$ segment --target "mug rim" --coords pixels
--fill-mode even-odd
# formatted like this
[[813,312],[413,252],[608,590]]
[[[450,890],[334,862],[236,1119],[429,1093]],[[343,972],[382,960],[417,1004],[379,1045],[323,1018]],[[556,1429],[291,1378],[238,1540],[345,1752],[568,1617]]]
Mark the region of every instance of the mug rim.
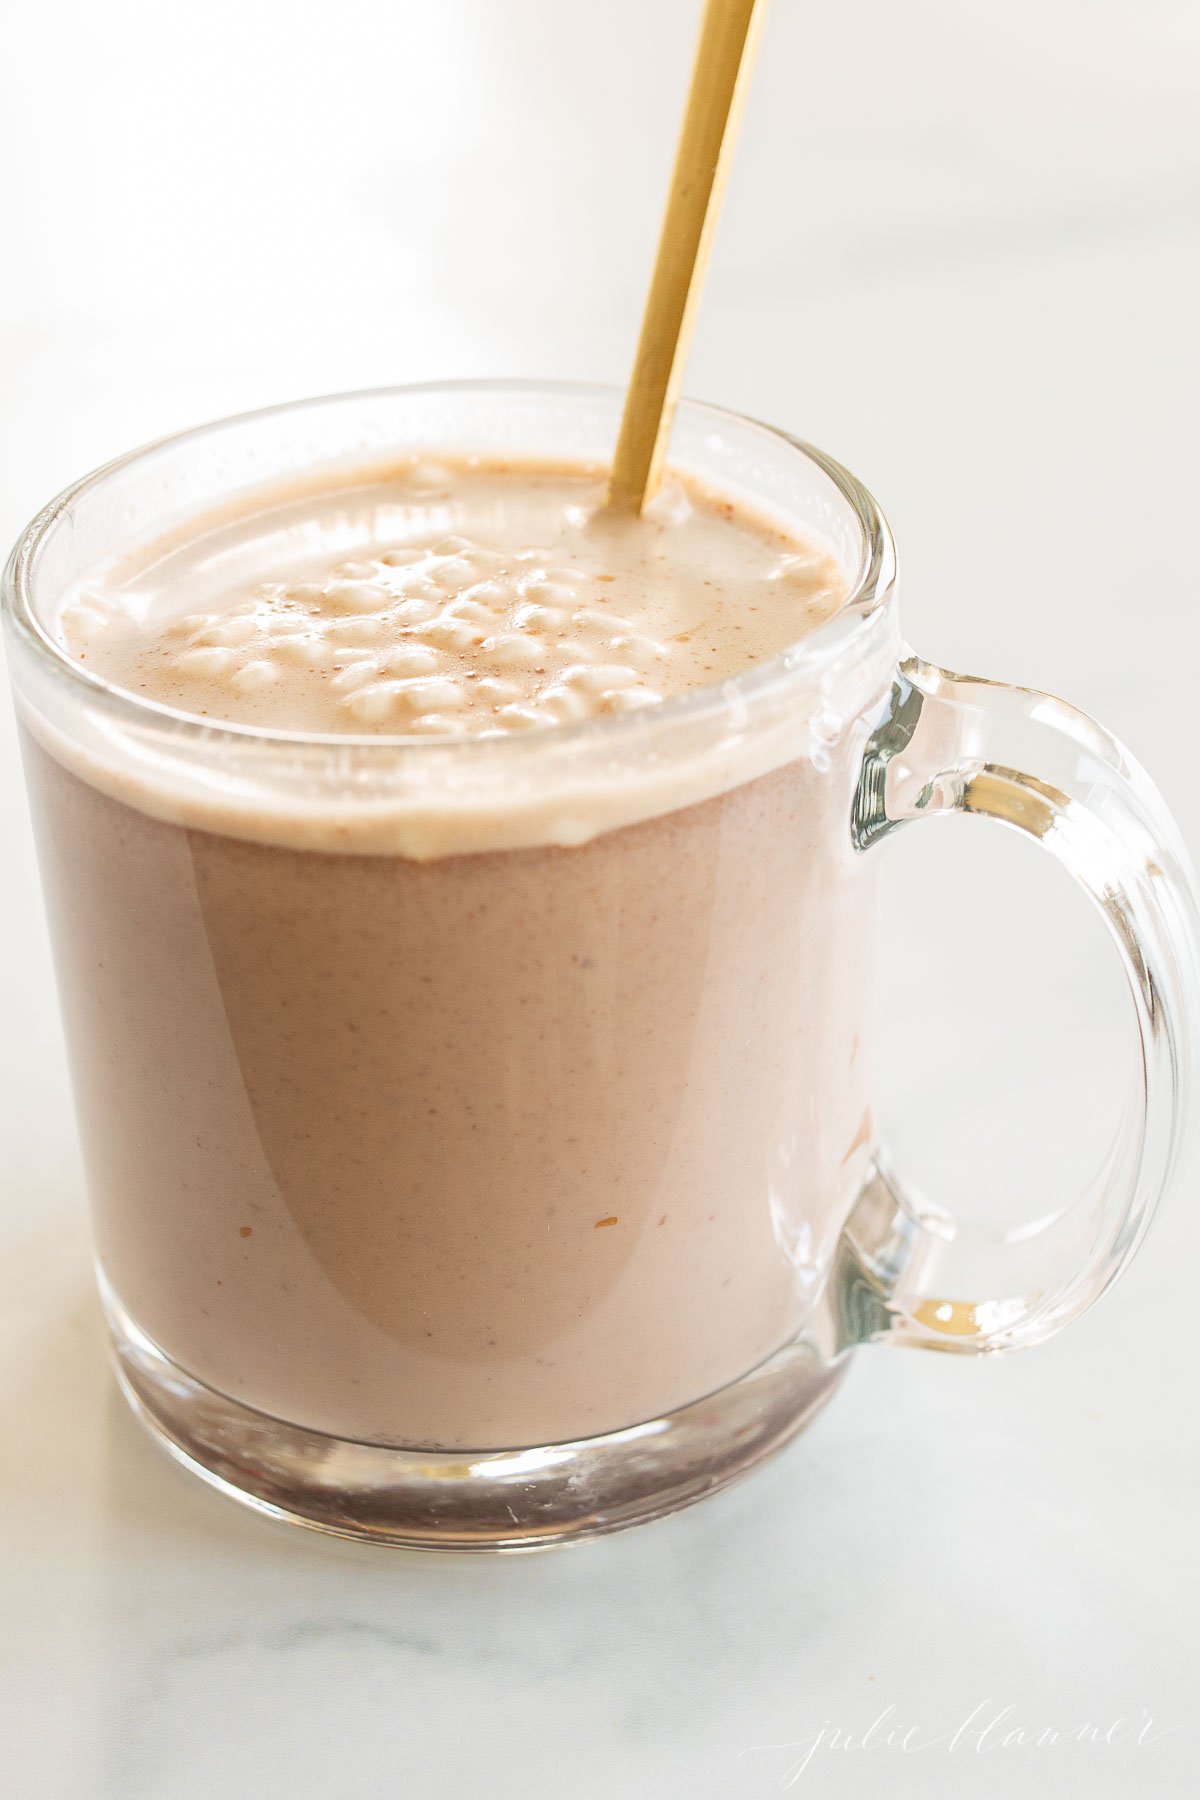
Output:
[[869,490],[841,463],[804,439],[736,409],[690,399],[679,401],[678,413],[754,428],[817,467],[851,510],[860,533],[862,557],[857,581],[841,606],[806,637],[734,676],[666,697],[652,708],[552,724],[536,732],[481,738],[389,733],[353,734],[282,729],[203,717],[132,692],[83,667],[55,641],[34,610],[32,589],[38,553],[77,500],[132,465],[173,447],[187,447],[231,428],[322,407],[413,396],[483,394],[620,399],[623,391],[616,384],[528,378],[466,378],[383,385],[304,397],[228,415],[158,437],[106,461],[65,488],[35,515],[16,540],[4,572],[0,611],[28,650],[71,693],[121,720],[170,727],[173,734],[210,744],[226,740],[252,753],[253,745],[349,751],[361,754],[426,751],[444,756],[527,754],[533,744],[551,736],[556,746],[613,740],[703,716],[707,710],[754,702],[783,685],[798,684],[834,660],[843,664],[893,602],[896,578],[896,548],[888,521]]

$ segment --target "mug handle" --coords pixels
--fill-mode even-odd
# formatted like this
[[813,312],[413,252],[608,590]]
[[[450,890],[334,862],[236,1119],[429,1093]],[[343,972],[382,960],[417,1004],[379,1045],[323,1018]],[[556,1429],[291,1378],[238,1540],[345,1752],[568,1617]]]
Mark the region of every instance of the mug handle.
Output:
[[951,674],[910,656],[898,669],[887,710],[866,747],[851,823],[856,848],[865,853],[908,821],[948,814],[979,815],[1029,834],[1061,862],[1098,907],[1122,958],[1140,1033],[1138,1075],[1104,1170],[1090,1189],[1047,1221],[992,1235],[906,1193],[879,1152],[842,1237],[839,1289],[840,1327],[845,1344],[882,1339],[956,1353],[994,1352],[1039,1343],[1079,1315],[1128,1264],[1180,1157],[1200,989],[1200,925],[1194,876],[1174,822],[1149,778],[1114,738],[1079,711],[1044,693]]

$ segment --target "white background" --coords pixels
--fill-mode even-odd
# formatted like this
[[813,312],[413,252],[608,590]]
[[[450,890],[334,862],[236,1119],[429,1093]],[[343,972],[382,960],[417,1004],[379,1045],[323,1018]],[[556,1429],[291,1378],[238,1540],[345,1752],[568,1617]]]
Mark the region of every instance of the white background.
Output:
[[[1154,1715],[1157,1743],[1031,1749],[820,1749],[793,1787],[802,1794],[1175,1800],[1200,1778],[1196,1672],[1195,1183],[1182,1183],[1126,1281],[1086,1320],[1042,1350],[984,1366],[881,1349],[864,1352],[836,1404],[786,1456],[735,1491],[664,1524],[557,1556],[470,1561],[364,1551],[268,1526],[191,1483],[143,1440],[111,1388],[92,1294],[82,1183],[19,771],[8,718],[0,728],[0,1167],[5,1349],[0,1390],[4,1790],[53,1800],[273,1800],[293,1795],[735,1800],[778,1792],[796,1755],[774,1749],[831,1725],[861,1735],[884,1708],[921,1743],[1007,1705],[1030,1731]],[[1188,0],[775,0],[689,373],[688,390],[799,430],[846,461],[880,497],[900,538],[908,635],[935,660],[1060,691],[1104,719],[1150,767],[1200,849],[1194,761],[1200,277],[1200,14]],[[204,6],[16,0],[0,106],[1,535],[8,540],[49,494],[109,454],[199,419],[310,392],[443,375],[532,374],[622,380],[631,356],[699,8],[689,0],[208,0]],[[884,1109],[902,1160],[945,1203],[1031,1216],[1096,1164],[1122,1079],[1123,1004],[1098,924],[1024,844],[963,827],[914,832],[889,851]]]

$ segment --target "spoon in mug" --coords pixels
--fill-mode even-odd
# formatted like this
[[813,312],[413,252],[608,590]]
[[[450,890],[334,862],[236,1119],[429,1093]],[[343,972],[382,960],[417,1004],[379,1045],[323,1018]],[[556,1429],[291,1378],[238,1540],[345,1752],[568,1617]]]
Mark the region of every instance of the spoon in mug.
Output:
[[703,279],[767,0],[707,0],[663,225],[610,479],[608,503],[614,509],[638,514],[657,486],[666,452]]

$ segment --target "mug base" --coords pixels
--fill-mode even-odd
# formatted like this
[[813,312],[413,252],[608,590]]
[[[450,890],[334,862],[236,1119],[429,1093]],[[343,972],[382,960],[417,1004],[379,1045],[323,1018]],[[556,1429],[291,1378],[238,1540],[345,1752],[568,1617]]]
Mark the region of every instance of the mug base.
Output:
[[742,1377],[703,1399],[654,1420],[590,1438],[542,1446],[475,1452],[386,1447],[305,1429],[245,1406],[199,1382],[171,1359],[140,1327],[101,1278],[101,1294],[121,1389],[136,1415],[175,1460],[224,1494],[268,1516],[340,1537],[405,1547],[463,1551],[536,1549],[596,1536],[666,1515],[723,1488],[790,1441],[828,1400],[844,1375],[848,1356],[826,1357],[811,1338],[795,1340]]

